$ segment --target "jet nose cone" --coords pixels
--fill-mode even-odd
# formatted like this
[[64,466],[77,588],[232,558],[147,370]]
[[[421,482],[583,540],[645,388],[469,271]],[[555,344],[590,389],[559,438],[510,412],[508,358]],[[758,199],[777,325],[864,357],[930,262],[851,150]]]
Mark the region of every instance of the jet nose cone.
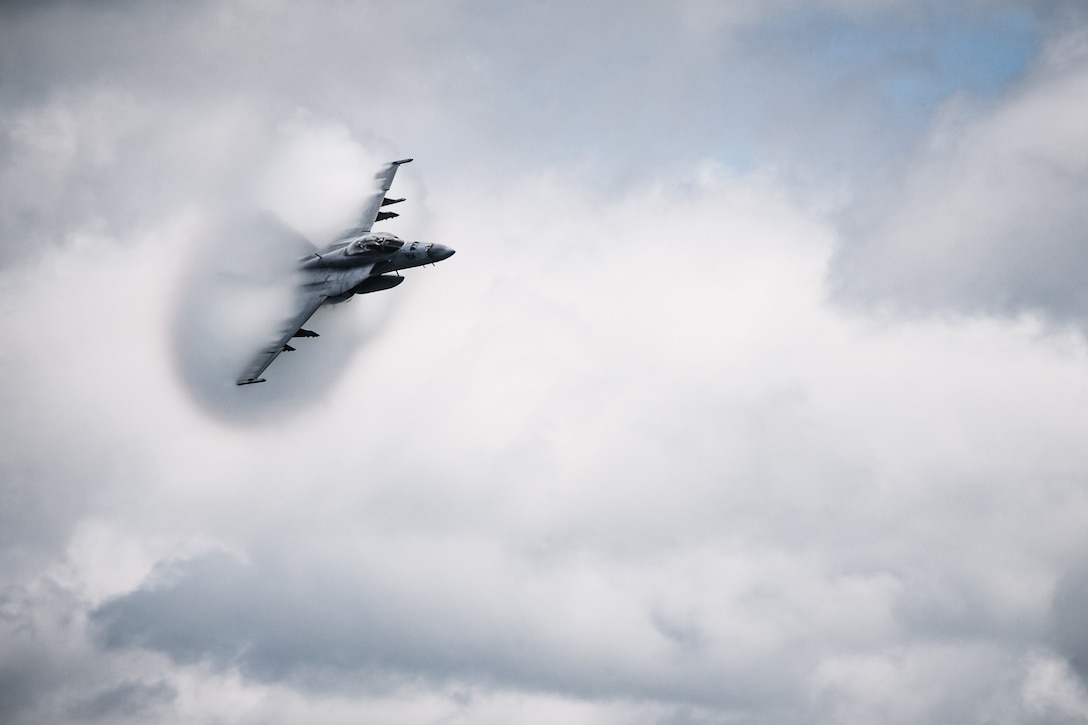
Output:
[[435,262],[443,260],[448,258],[454,254],[455,250],[440,244],[433,244],[428,251],[428,255],[431,260]]

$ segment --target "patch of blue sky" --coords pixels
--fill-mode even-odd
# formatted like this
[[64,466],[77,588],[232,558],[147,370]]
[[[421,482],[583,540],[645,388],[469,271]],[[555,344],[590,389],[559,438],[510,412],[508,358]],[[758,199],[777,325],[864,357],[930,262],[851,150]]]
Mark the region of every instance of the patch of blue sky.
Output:
[[936,108],[950,96],[961,92],[977,96],[996,96],[1021,74],[1038,50],[1042,25],[1030,10],[967,11],[954,2],[944,9],[896,9],[856,16],[816,8],[768,19],[763,25],[723,37],[715,50],[704,43],[679,44],[664,58],[660,48],[624,34],[609,35],[571,55],[551,52],[531,34],[513,40],[505,33],[490,39],[506,60],[500,66],[482,122],[495,124],[496,141],[508,135],[521,156],[593,158],[623,176],[710,157],[739,173],[766,166],[832,168],[849,174],[909,151],[928,127]]
[[812,79],[818,85],[834,85],[859,79],[873,84],[880,97],[897,111],[927,116],[941,101],[958,92],[985,97],[999,94],[1020,75],[1038,50],[1041,32],[1038,21],[1029,10],[1011,8],[985,14],[950,8],[929,13],[900,12],[874,15],[863,21],[829,14],[807,18],[807,33],[815,40],[809,60]]
[[965,26],[961,23],[941,26],[941,41],[938,45],[937,60],[941,76],[957,88],[963,88],[973,93],[986,95],[998,93],[1019,76],[1039,50],[1041,31],[1035,17],[1025,9],[1006,10],[994,16],[985,27]]
[[1038,52],[1042,34],[1041,23],[1030,10],[1010,9],[981,12],[951,6],[940,10],[899,9],[857,17],[815,8],[775,19],[722,49],[711,113],[720,132],[714,143],[714,155],[726,164],[742,168],[768,161],[828,164],[840,167],[879,165],[882,160],[910,150],[916,138],[927,129],[938,106],[957,92],[981,98],[997,97],[1019,77]]

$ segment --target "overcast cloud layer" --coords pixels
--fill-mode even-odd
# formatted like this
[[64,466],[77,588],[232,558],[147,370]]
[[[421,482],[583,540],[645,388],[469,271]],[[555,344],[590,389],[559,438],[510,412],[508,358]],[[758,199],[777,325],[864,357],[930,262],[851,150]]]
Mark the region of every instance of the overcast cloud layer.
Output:
[[[867,0],[509,4],[480,1],[441,3],[6,4],[0,10],[0,535],[0,723],[204,723],[1071,723],[1088,721],[1088,279],[1088,17],[1077,2]],[[393,191],[410,199],[382,229],[459,250],[449,262],[408,272],[403,286],[319,312],[312,323],[323,335],[273,364],[266,385],[235,388],[228,371],[283,299],[273,283],[286,253],[253,215],[264,208],[320,245],[349,223],[380,162],[409,156]]]

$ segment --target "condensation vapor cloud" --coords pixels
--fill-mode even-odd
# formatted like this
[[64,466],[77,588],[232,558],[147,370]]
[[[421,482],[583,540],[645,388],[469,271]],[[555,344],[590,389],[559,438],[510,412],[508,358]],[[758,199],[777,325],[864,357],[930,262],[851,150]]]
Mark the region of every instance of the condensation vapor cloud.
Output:
[[351,138],[346,128],[301,113],[281,124],[263,164],[254,169],[248,187],[210,207],[199,239],[193,239],[178,290],[173,352],[178,371],[198,402],[213,413],[238,420],[256,420],[274,411],[315,402],[341,377],[361,342],[377,332],[392,313],[395,295],[318,310],[310,327],[320,327],[325,334],[317,341],[301,341],[297,355],[284,354],[274,364],[273,385],[237,387],[234,382],[251,357],[292,313],[297,285],[296,263],[352,224],[365,196],[372,193],[372,176],[380,163]]

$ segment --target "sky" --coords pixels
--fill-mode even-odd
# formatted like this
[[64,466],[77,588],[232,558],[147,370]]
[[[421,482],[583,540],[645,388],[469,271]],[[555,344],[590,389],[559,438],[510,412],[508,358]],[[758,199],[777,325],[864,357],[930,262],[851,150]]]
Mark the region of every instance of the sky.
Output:
[[[1075,723],[1088,721],[1088,99],[1088,11],[1079,0],[712,0],[503,3],[494,0],[144,3],[120,1],[0,4],[0,552],[0,723],[643,723],[647,725],[902,723]],[[310,326],[322,334],[275,362],[262,386],[233,386],[235,361],[286,301],[276,277],[284,248],[252,220],[263,210],[320,246],[350,224],[380,164],[405,157],[392,193],[409,198],[380,230],[457,249],[443,264],[408,271],[398,288],[318,311]]]

